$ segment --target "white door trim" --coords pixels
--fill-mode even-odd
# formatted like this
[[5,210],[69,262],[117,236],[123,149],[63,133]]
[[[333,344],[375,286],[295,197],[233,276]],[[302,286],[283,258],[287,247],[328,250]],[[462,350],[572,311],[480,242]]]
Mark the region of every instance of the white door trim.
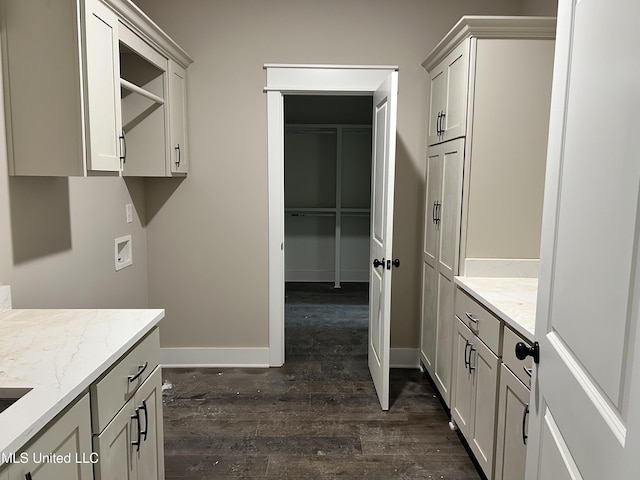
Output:
[[268,137],[268,191],[269,231],[268,235],[269,305],[269,366],[280,366],[284,364],[284,178],[284,111],[283,94],[372,94],[391,72],[399,70],[397,66],[299,65],[265,64],[266,76],[267,109],[268,121],[267,131]]

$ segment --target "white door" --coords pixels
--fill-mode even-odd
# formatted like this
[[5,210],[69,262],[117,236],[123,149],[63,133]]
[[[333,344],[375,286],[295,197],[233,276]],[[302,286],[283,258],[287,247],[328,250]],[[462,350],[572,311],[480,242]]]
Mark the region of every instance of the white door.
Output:
[[397,72],[392,72],[376,91],[373,98],[372,183],[370,258],[369,321],[368,352],[368,364],[383,411],[389,409],[389,370],[390,336],[391,273],[393,268],[392,249],[394,192],[397,104]]
[[540,362],[533,372],[526,474],[526,479],[605,479],[628,480],[640,477],[640,330],[638,326],[640,294],[640,207],[640,143],[640,47],[635,34],[640,13],[640,3],[635,0],[600,2],[593,0],[560,0],[559,8],[544,213],[536,333],[539,342]]

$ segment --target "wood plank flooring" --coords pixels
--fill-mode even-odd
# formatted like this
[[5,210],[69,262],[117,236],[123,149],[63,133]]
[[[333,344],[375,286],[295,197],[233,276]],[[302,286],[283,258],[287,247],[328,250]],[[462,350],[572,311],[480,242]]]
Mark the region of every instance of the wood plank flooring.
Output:
[[258,369],[164,369],[164,422],[166,479],[334,479],[481,479],[456,433],[449,430],[447,416],[431,385],[418,370],[391,370],[391,409],[386,413],[380,409],[367,366],[366,351],[367,327],[362,325],[361,310],[345,308],[341,317],[339,305],[356,307],[363,302],[355,300],[363,292],[345,290],[342,297],[317,300],[307,285],[302,293],[288,289],[286,340],[287,362],[282,368]]

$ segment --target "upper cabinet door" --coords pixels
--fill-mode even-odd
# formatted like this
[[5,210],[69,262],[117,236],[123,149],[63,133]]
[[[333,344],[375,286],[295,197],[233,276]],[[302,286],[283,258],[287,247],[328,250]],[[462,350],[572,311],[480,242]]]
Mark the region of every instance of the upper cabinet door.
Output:
[[466,40],[454,49],[437,65],[430,72],[431,85],[430,98],[430,108],[428,138],[428,144],[431,145],[464,136],[466,132],[466,127],[469,67],[469,50],[471,40]]
[[188,170],[187,130],[186,113],[186,70],[173,61],[169,61],[169,69],[170,135],[170,170],[172,174],[186,174]]
[[124,155],[124,142],[121,146],[122,126],[120,100],[120,89],[118,23],[115,13],[107,8],[103,3],[96,0],[90,0],[85,3],[84,20],[85,66],[85,87],[86,91],[85,106],[88,117],[85,121],[87,148],[87,169],[91,171],[121,171],[121,159]]

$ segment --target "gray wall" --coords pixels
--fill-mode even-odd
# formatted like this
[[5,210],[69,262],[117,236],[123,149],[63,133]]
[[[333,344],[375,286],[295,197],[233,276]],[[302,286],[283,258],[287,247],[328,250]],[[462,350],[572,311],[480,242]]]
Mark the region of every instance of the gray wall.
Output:
[[[433,0],[326,0],[320,1],[264,0],[140,0],[136,3],[196,59],[189,71],[189,120],[192,171],[187,179],[123,180],[119,178],[7,178],[4,129],[0,127],[0,282],[12,285],[14,307],[164,307],[168,315],[161,329],[163,346],[222,347],[265,347],[268,343],[266,102],[263,63],[397,64],[400,68],[395,235],[395,255],[403,260],[402,268],[394,272],[392,346],[417,347],[419,308],[419,266],[427,104],[427,75],[419,64],[462,14],[555,14],[555,3],[548,0],[458,0],[445,2]],[[130,233],[134,236],[134,264],[116,273],[113,266],[113,238]],[[125,224],[125,203],[134,203],[134,224]]]
[[[267,122],[264,63],[375,64],[399,64],[399,104],[394,254],[404,265],[393,273],[392,347],[417,347],[419,329],[420,247],[422,224],[423,182],[426,149],[427,75],[420,63],[462,14],[521,14],[522,2],[511,0],[469,1],[381,0],[270,1],[232,0],[178,2],[174,0],[140,0],[136,2],[196,60],[189,70],[189,116],[191,159],[191,173],[149,222],[150,305],[167,307],[167,318],[160,333],[163,347],[207,347],[263,347],[268,345],[267,184]],[[163,185],[147,189],[150,203],[160,203],[169,195]]]

